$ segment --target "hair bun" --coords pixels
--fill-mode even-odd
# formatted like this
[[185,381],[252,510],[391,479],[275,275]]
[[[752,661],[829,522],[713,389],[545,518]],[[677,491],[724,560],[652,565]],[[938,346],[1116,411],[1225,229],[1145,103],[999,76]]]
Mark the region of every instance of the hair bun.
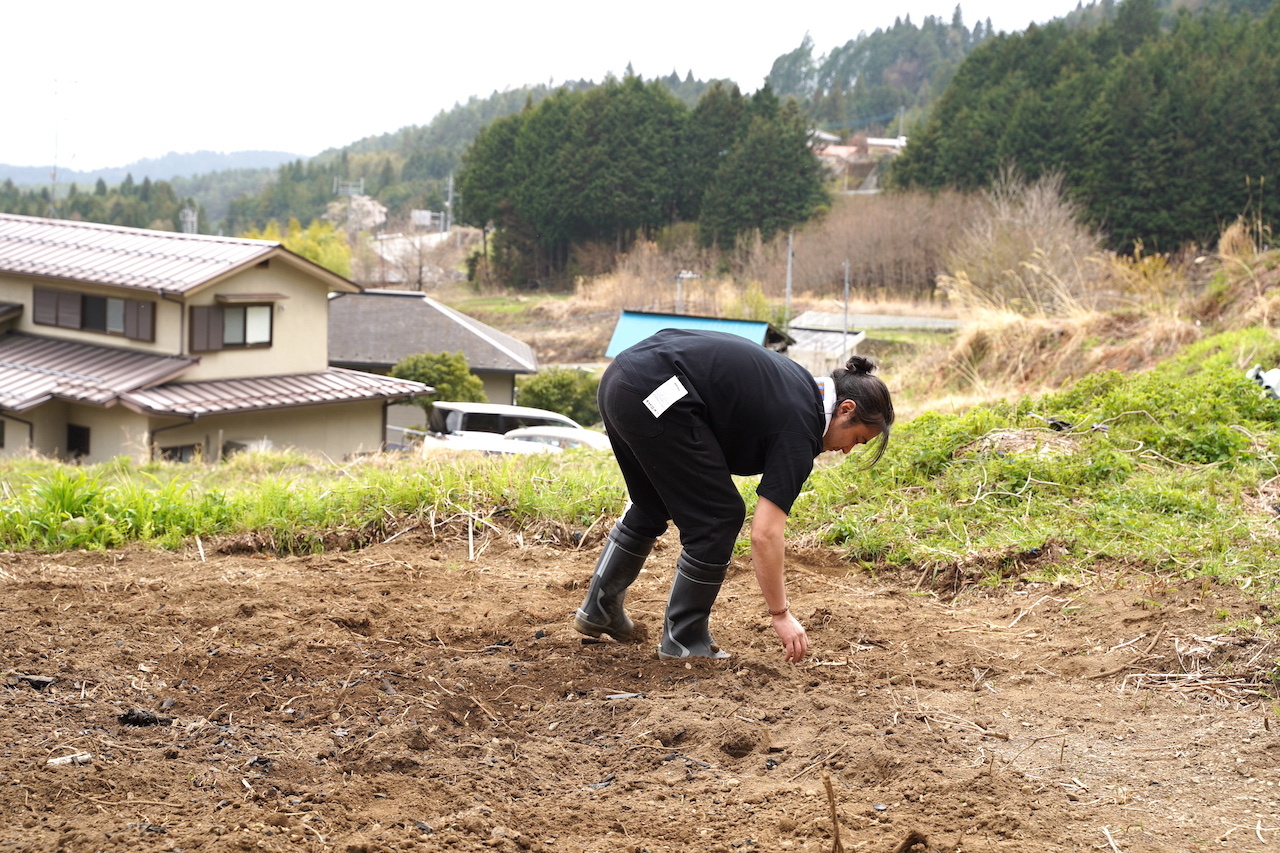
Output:
[[846,369],[856,374],[870,374],[875,371],[876,366],[875,362],[866,356],[854,355],[847,360]]

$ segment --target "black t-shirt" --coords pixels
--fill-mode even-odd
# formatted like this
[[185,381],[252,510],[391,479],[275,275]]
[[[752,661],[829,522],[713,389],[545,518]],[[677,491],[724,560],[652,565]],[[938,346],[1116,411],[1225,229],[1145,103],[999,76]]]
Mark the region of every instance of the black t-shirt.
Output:
[[725,455],[730,473],[740,475],[762,474],[757,493],[789,513],[820,452],[825,429],[822,396],[813,376],[796,362],[744,338],[716,331],[663,330],[619,353],[617,358],[633,386],[646,396],[675,376],[688,392],[662,413],[661,418],[671,422],[707,423]]

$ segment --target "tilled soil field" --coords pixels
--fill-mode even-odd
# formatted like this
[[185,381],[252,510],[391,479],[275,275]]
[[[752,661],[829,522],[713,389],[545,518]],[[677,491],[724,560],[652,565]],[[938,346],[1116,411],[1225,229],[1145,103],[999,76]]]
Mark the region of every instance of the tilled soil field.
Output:
[[[812,659],[785,665],[746,560],[737,563],[713,614],[713,634],[734,656],[725,662],[658,662],[653,643],[587,642],[569,627],[601,545],[597,534],[577,549],[519,544],[516,537],[439,540],[419,531],[364,550],[285,558],[220,552],[214,543],[182,553],[136,550],[108,553],[0,554],[0,851],[462,850],[533,851],[1159,851],[1280,849],[1280,731],[1272,694],[1279,652],[1267,607],[1213,582],[1175,583],[1103,565],[1092,588],[1017,582],[986,588],[963,571],[871,577],[822,550],[789,555],[791,604],[810,632]],[[678,546],[663,541],[628,598],[633,617],[657,628]]]

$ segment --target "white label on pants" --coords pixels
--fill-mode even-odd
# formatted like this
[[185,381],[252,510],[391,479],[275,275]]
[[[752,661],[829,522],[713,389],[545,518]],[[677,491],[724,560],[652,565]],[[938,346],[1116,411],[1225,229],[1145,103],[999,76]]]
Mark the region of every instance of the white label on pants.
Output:
[[657,417],[661,416],[671,405],[688,394],[687,390],[675,375],[659,387],[647,397],[643,401],[646,407]]

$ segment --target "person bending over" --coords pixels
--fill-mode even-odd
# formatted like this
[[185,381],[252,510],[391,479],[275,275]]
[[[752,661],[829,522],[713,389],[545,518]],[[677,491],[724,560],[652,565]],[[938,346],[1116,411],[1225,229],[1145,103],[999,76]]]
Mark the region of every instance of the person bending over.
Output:
[[848,452],[855,446],[880,439],[872,463],[884,455],[894,417],[891,394],[874,372],[874,361],[854,355],[828,379],[817,380],[797,362],[743,338],[717,331],[663,330],[619,353],[602,377],[598,397],[600,411],[628,491],[629,505],[609,533],[573,626],[582,634],[631,642],[646,633],[625,614],[624,594],[637,577],[658,536],[675,523],[682,546],[668,600],[658,652],[660,658],[727,657],[709,634],[709,614],[724,580],[746,509],[732,475],[761,475],[751,530],[751,551],[755,574],[787,662],[801,662],[809,651],[806,631],[789,609],[784,580],[784,530],[787,517],[820,452]]

